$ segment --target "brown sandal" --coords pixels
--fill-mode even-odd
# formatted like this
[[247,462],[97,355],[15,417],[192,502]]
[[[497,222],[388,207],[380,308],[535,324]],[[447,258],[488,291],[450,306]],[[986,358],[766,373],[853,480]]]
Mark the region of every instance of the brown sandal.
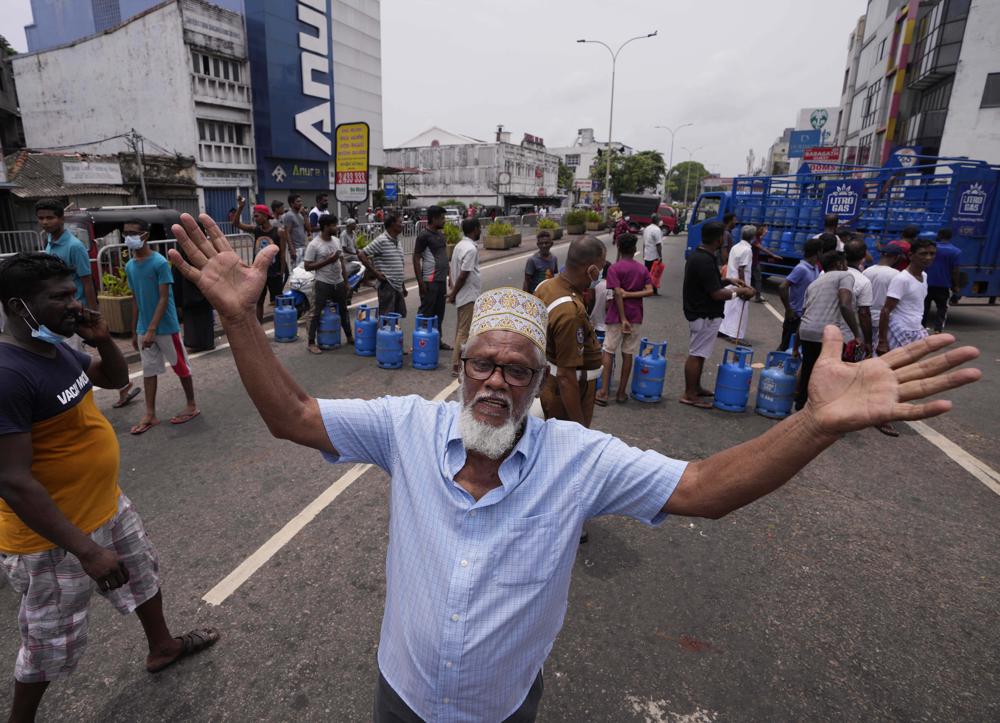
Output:
[[190,631],[177,638],[181,644],[181,651],[175,658],[154,668],[147,668],[148,673],[158,673],[183,658],[191,656],[210,648],[218,641],[220,636],[217,630],[212,628],[204,628]]

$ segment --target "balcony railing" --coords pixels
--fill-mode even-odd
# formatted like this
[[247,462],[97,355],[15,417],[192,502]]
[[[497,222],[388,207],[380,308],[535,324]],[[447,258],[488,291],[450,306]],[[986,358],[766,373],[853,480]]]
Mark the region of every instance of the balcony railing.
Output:
[[240,166],[255,167],[254,151],[253,147],[207,141],[200,141],[199,146],[199,160],[203,163],[215,163]]
[[206,102],[221,102],[230,105],[234,104],[249,108],[251,104],[250,88],[245,84],[196,73],[192,73],[192,79],[193,93],[195,100]]

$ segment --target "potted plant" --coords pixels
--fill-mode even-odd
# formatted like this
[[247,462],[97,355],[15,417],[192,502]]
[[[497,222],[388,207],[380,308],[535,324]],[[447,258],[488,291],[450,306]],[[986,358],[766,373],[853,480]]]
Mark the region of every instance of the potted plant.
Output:
[[101,314],[112,333],[130,335],[134,332],[135,322],[133,314],[133,296],[127,282],[124,265],[115,274],[107,273],[102,276],[102,288],[97,297]]
[[574,210],[566,213],[563,218],[566,228],[566,232],[571,235],[576,235],[583,234],[585,230],[586,218],[586,212],[579,210]]
[[596,231],[601,229],[603,225],[602,222],[602,216],[597,211],[586,211],[585,227],[587,231]]
[[538,221],[537,228],[540,230],[547,230],[550,232],[552,240],[555,241],[561,238],[564,231],[556,220],[547,218],[543,218]]
[[493,222],[486,229],[484,244],[485,249],[503,250],[519,246],[521,242],[521,234],[515,233],[514,229],[510,224]]
[[443,231],[447,245],[447,255],[450,262],[455,248],[459,241],[462,239],[463,235],[459,227],[453,224],[446,224]]

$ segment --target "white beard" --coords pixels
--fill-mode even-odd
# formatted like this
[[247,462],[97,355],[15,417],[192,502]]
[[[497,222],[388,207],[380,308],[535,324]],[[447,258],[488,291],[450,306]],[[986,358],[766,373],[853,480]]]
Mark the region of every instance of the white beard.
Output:
[[[463,444],[467,451],[472,451],[494,460],[502,458],[514,447],[523,428],[527,410],[521,410],[520,414],[513,413],[503,425],[497,426],[482,422],[476,419],[471,408],[475,398],[467,403],[460,385],[460,402],[462,406],[459,421],[459,430]],[[506,400],[512,404],[512,400]]]

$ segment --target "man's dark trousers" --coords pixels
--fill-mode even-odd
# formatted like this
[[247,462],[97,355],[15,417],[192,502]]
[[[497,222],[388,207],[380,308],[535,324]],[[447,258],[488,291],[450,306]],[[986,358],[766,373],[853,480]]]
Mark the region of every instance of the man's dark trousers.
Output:
[[943,332],[947,319],[948,307],[951,291],[949,287],[933,286],[929,286],[925,300],[923,324],[926,327],[930,325],[932,320],[931,311],[932,302],[936,307],[936,315],[933,319],[933,327],[936,332]]
[[424,292],[421,296],[421,303],[417,314],[423,316],[436,316],[438,319],[438,326],[439,332],[443,327],[443,319],[446,307],[447,293],[447,282],[443,280],[441,281],[430,281],[424,282]]

